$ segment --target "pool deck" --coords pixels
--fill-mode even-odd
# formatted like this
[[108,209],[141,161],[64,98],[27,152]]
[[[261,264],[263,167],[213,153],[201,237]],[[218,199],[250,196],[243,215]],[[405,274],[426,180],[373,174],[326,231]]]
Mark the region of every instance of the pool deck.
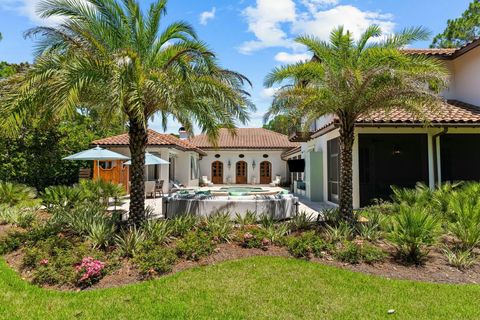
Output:
[[[309,200],[305,197],[297,195],[294,195],[299,198],[299,203],[298,212],[306,212],[307,214],[311,214],[315,219],[322,210],[332,208],[333,206],[329,204],[321,202],[314,202]],[[191,188],[192,190],[201,191],[215,190],[219,190],[226,187],[239,188],[257,188],[259,187],[264,189],[267,191],[283,191],[288,189],[280,187],[273,187],[266,185],[217,185],[210,187],[201,187]],[[159,218],[163,217],[162,208],[162,198],[147,198],[145,201],[145,206],[150,207],[153,211],[154,216],[159,217]],[[124,198],[122,206],[117,206],[116,209],[120,209],[128,212],[130,202],[129,198]],[[115,207],[108,208],[111,210],[115,209]]]

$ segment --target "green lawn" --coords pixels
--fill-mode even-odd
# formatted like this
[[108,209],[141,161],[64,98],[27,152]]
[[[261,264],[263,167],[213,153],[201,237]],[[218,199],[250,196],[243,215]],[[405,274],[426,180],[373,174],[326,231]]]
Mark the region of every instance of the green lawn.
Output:
[[[174,318],[277,319],[386,319],[480,319],[480,286],[466,285],[459,286],[421,283],[406,281],[396,281],[354,273],[349,271],[293,259],[265,257],[258,257],[244,260],[228,262],[218,265],[192,269],[156,280],[120,288],[74,293],[53,292],[35,287],[23,281],[0,258],[0,318],[5,319],[168,319]],[[387,309],[396,309],[395,315],[387,315]]]

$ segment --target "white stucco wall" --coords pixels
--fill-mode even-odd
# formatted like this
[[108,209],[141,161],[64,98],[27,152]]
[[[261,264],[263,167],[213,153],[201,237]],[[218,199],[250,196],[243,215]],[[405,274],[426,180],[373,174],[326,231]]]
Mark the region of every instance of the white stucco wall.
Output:
[[477,47],[450,62],[451,66],[447,65],[453,74],[453,79],[450,91],[445,96],[450,99],[454,99],[458,100],[479,106],[480,104],[480,47]]
[[[223,175],[225,184],[230,183],[235,184],[235,164],[239,161],[244,161],[248,164],[247,183],[253,183],[253,178],[256,178],[257,185],[259,183],[260,175],[260,163],[263,161],[269,161],[272,166],[272,180],[278,175],[282,176],[282,181],[285,181],[287,172],[286,161],[281,159],[281,155],[284,150],[229,150],[222,149],[218,150],[203,150],[207,152],[207,156],[202,156],[200,163],[200,176],[207,176],[210,181],[212,180],[211,171],[211,164],[215,161],[219,161],[223,162],[224,171]],[[240,153],[244,155],[244,159],[239,157]],[[220,155],[220,158],[215,158],[216,153]],[[264,154],[269,154],[268,158],[263,157]],[[251,165],[255,160],[255,168]],[[228,165],[229,160],[231,165],[230,169]]]

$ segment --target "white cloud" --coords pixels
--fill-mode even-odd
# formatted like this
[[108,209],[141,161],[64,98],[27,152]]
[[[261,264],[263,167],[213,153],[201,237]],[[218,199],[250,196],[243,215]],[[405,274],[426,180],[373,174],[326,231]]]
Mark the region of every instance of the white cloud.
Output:
[[281,47],[293,49],[297,55],[305,49],[293,42],[294,37],[302,34],[313,34],[324,40],[328,40],[331,30],[336,27],[342,25],[357,37],[370,25],[377,24],[381,27],[384,33],[392,33],[395,26],[392,15],[373,11],[363,11],[353,5],[339,5],[340,0],[257,0],[255,6],[249,6],[243,12],[248,24],[248,29],[256,38],[243,43],[238,50],[242,53],[248,54],[261,49],[275,47]]
[[275,94],[279,89],[279,87],[272,87],[270,88],[265,88],[261,91],[260,96],[263,100],[270,100]]
[[240,52],[247,54],[260,49],[275,46],[287,46],[291,41],[287,38],[287,34],[282,29],[281,24],[289,22],[291,23],[295,21],[296,17],[295,2],[292,0],[257,0],[255,7],[250,6],[245,9],[243,13],[247,20],[249,26],[248,30],[254,34],[257,40],[245,42],[240,48]]
[[31,21],[36,24],[52,26],[61,23],[62,19],[61,17],[52,17],[45,19],[41,18],[37,12],[38,5],[42,0],[0,0],[0,5],[3,9],[10,10],[16,12],[21,15],[27,17]]
[[378,24],[384,33],[392,33],[395,25],[391,15],[368,11],[363,11],[351,5],[342,5],[323,11],[318,11],[311,16],[300,19],[292,26],[292,32],[299,34],[313,34],[324,40],[327,40],[332,29],[340,25],[344,25],[345,29],[351,31],[354,37],[359,37],[371,24]]
[[275,55],[274,60],[285,64],[289,64],[303,61],[308,60],[313,56],[307,53],[294,53],[280,52]]
[[301,3],[311,12],[315,12],[321,9],[330,6],[339,4],[339,0],[301,0]]
[[209,21],[214,19],[216,14],[216,7],[213,7],[210,11],[206,11],[201,13],[200,16],[200,24],[205,25],[207,25]]

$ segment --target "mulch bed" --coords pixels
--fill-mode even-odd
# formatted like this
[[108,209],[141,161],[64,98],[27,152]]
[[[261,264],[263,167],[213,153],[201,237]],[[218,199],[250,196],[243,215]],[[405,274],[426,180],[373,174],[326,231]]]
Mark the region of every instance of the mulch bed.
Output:
[[[478,263],[470,269],[462,271],[448,265],[441,252],[437,250],[432,250],[424,264],[420,266],[410,265],[403,265],[393,259],[393,248],[386,244],[379,244],[385,251],[392,254],[383,262],[371,265],[366,263],[352,264],[339,262],[328,256],[321,258],[312,258],[310,262],[328,265],[368,274],[394,279],[403,279],[439,283],[462,284],[480,284],[480,267]],[[285,247],[271,246],[267,250],[255,249],[245,249],[234,243],[219,244],[213,254],[198,261],[179,260],[169,274],[173,274],[190,268],[216,264],[226,261],[242,259],[257,256],[264,256],[291,257]],[[120,268],[105,277],[98,283],[88,289],[108,288],[137,283],[144,280],[137,269],[127,260],[123,260]],[[20,271],[23,255],[22,251],[18,250],[9,254],[4,257],[8,264],[20,273],[23,279],[30,280],[28,271]],[[73,288],[53,287],[58,290],[71,290]]]

